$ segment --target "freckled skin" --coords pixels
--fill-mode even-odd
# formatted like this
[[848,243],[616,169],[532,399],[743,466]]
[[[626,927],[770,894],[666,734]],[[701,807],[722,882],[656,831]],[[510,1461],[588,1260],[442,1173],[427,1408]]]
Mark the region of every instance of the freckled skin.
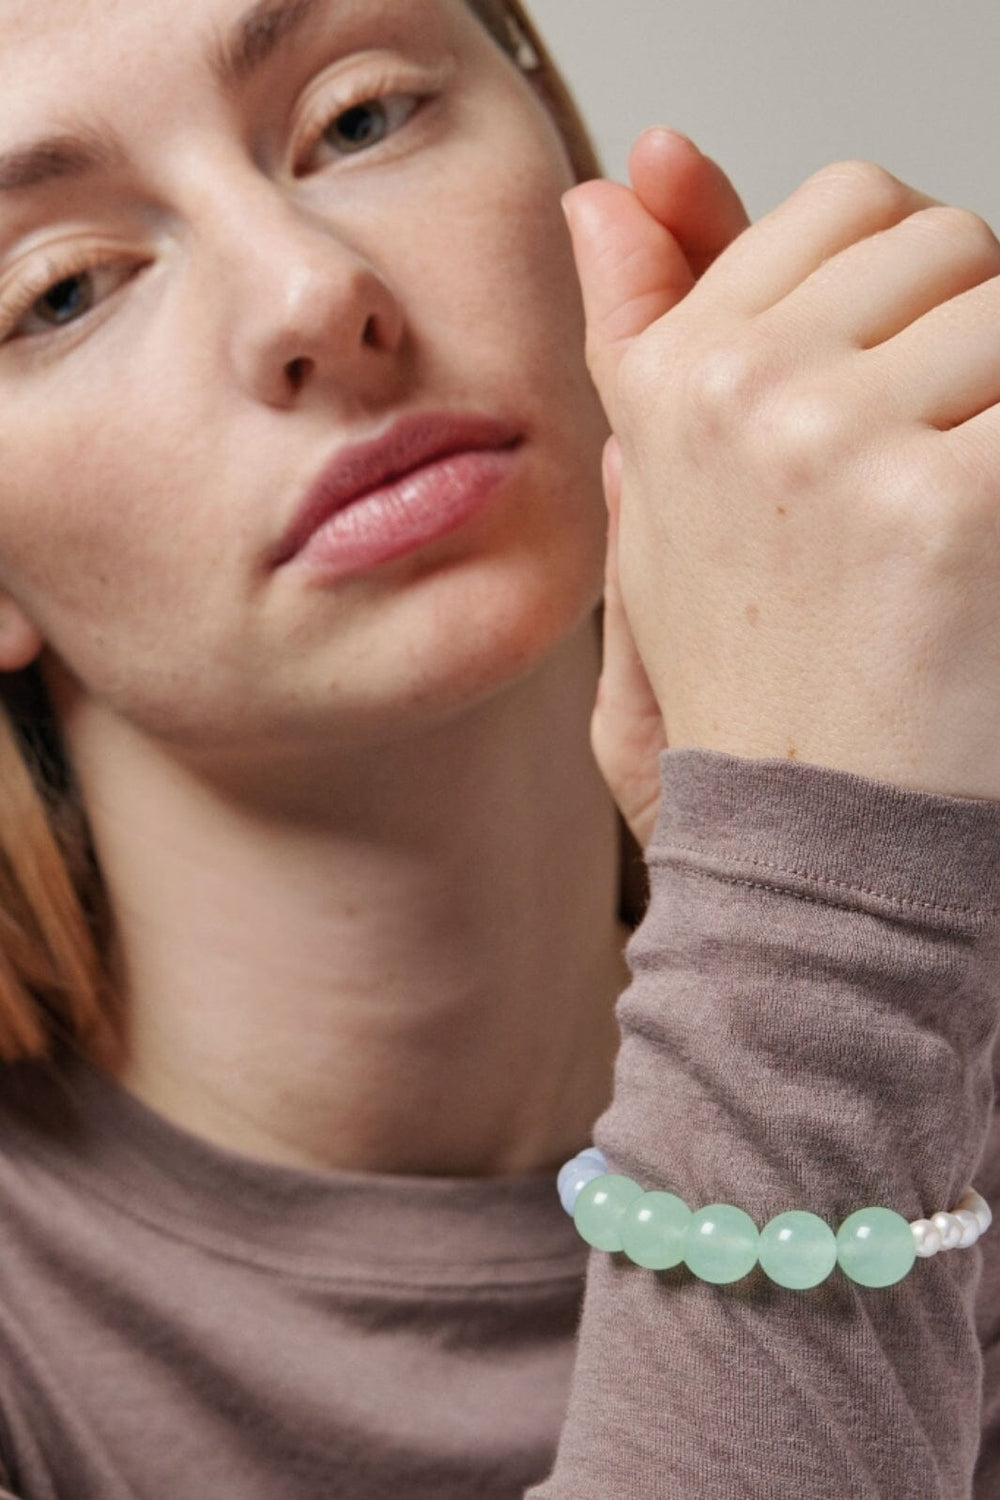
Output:
[[[147,266],[121,289],[109,287],[88,331],[61,333],[63,353],[28,358],[25,345],[0,348],[1,667],[16,668],[48,647],[42,660],[55,692],[82,692],[141,729],[200,755],[235,755],[251,733],[283,761],[336,739],[357,746],[438,718],[516,678],[582,622],[600,599],[605,525],[599,456],[608,428],[584,367],[582,308],[558,195],[573,182],[565,150],[543,105],[459,0],[345,6],[348,49],[316,44],[281,63],[230,113],[212,92],[196,59],[206,35],[243,9],[231,0],[178,7],[145,0],[109,7],[101,0],[0,0],[3,141],[23,138],[69,99],[85,113],[107,107],[137,158],[133,176],[106,189],[63,187],[48,242],[108,244],[107,260]],[[382,430],[399,411],[445,407],[510,417],[529,434],[515,494],[475,525],[424,553],[313,596],[262,572],[260,558],[335,447]],[[344,51],[359,50],[379,16],[408,67],[457,56],[460,70],[437,121],[415,119],[403,150],[337,160],[328,146],[294,177],[287,164],[305,106],[338,108],[332,76]]]
[[[34,238],[6,254],[0,293],[46,248],[94,248],[122,276],[83,325],[30,355],[22,342],[0,348],[0,671],[41,657],[89,819],[114,918],[115,978],[124,995],[128,1040],[115,1076],[150,1107],[227,1148],[291,1165],[460,1176],[548,1170],[575,1149],[609,1099],[619,1038],[612,1002],[626,982],[617,914],[620,827],[587,738],[601,660],[595,608],[602,594],[607,518],[600,473],[607,423],[585,366],[583,306],[559,196],[574,180],[568,153],[537,93],[458,0],[337,0],[307,45],[287,53],[233,105],[222,103],[202,64],[206,34],[224,32],[249,0],[0,0],[0,147],[35,134],[56,115],[107,113],[134,158],[126,176],[72,194],[64,183]],[[382,434],[401,413],[443,409],[481,412],[513,422],[526,438],[510,480],[465,527],[370,573],[318,588],[264,563],[319,470],[343,444]],[[415,95],[433,70],[440,96],[371,151],[338,158],[319,128],[373,96]]]

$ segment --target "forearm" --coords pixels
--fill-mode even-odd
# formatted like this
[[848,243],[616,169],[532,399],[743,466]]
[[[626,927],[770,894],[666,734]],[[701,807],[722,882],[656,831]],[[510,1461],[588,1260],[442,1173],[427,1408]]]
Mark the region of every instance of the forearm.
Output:
[[[787,1208],[810,1209],[835,1228],[856,1208],[878,1203],[913,1219],[954,1205],[979,1164],[993,1112],[991,1057],[1000,993],[997,922],[1000,804],[934,797],[811,766],[675,750],[662,759],[663,806],[648,852],[652,904],[628,951],[634,980],[618,1004],[622,1036],[614,1098],[593,1133],[612,1169],[680,1196],[694,1209],[720,1200],[743,1208],[759,1226]],[[969,1495],[980,1432],[982,1364],[974,1317],[982,1247],[920,1259],[901,1283],[881,1291],[855,1285],[838,1269],[811,1291],[786,1291],[760,1269],[726,1286],[702,1282],[684,1267],[652,1273],[615,1254],[593,1251],[569,1409],[554,1473],[528,1500],[633,1500],[666,1494],[688,1500],[724,1493],[728,1500],[922,1495],[950,1500]]]

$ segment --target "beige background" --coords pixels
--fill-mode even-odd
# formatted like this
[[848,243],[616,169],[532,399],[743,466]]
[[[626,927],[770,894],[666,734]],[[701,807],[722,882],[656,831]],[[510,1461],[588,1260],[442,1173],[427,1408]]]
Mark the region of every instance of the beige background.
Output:
[[624,178],[629,144],[646,124],[676,125],[725,168],[754,218],[787,196],[812,171],[827,162],[850,157],[874,160],[928,194],[976,210],[1000,233],[1000,0],[529,0],[530,8],[577,93],[603,153],[609,175]]

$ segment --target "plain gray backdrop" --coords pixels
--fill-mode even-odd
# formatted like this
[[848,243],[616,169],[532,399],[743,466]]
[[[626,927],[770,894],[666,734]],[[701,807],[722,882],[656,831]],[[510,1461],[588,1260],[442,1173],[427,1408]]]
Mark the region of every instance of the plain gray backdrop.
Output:
[[527,0],[530,9],[584,110],[602,153],[608,175],[625,180],[628,148],[641,129],[654,123],[675,126],[718,162],[734,182],[753,219],[777,204],[813,171],[828,162],[852,157],[876,161],[898,177],[938,199],[975,210],[1000,234],[1000,0],[691,0]]

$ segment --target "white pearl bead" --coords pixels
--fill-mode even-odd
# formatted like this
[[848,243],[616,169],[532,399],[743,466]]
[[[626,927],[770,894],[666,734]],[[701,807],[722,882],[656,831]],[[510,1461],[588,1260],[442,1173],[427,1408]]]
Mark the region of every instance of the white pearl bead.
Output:
[[915,1242],[916,1254],[920,1257],[929,1257],[937,1253],[941,1248],[941,1236],[937,1228],[928,1219],[920,1219],[910,1223]]
[[978,1219],[975,1213],[967,1209],[961,1208],[956,1210],[953,1216],[962,1226],[963,1231],[957,1248],[968,1248],[975,1244],[979,1237],[980,1232]]
[[966,1208],[975,1214],[979,1222],[980,1228],[980,1233],[984,1233],[992,1221],[992,1213],[989,1203],[975,1190],[970,1187],[959,1207]]
[[957,1248],[963,1232],[963,1226],[959,1224],[953,1215],[944,1211],[939,1211],[932,1216],[931,1222],[938,1230],[941,1236],[943,1250]]

